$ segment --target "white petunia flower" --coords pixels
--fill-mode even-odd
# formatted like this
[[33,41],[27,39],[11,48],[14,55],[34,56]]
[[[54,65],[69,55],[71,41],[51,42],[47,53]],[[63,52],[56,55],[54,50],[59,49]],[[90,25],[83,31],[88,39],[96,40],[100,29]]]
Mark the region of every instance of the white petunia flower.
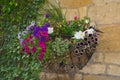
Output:
[[23,35],[27,34],[29,32],[27,31],[23,31],[22,34]]
[[48,30],[48,34],[49,34],[53,33],[54,29],[53,27],[49,27]]
[[74,37],[76,39],[84,39],[85,35],[85,33],[81,31],[77,32],[75,32]]
[[18,36],[19,41],[21,38],[21,33],[19,31]]
[[94,33],[94,29],[92,27],[91,29],[87,29],[86,32],[89,34],[93,34]]
[[30,22],[32,23],[28,26],[26,28],[27,31],[31,30],[35,25],[36,24],[34,20],[33,22]]

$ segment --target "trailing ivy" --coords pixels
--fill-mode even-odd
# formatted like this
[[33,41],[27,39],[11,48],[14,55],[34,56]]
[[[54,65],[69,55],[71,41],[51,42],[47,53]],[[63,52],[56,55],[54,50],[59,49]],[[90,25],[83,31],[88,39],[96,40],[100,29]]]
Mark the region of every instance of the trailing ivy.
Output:
[[19,51],[20,49],[19,42],[17,36],[18,32],[24,30],[28,24],[30,24],[31,21],[36,21],[39,16],[38,10],[44,5],[46,0],[0,0],[0,19],[0,34],[2,38],[0,45],[0,79],[3,80],[38,80],[38,74],[41,70],[41,67],[38,61],[30,56],[27,55],[22,53],[21,55]]

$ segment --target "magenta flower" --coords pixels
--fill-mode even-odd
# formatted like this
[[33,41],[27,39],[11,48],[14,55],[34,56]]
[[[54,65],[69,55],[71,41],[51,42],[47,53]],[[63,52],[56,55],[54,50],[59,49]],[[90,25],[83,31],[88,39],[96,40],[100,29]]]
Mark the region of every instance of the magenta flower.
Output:
[[26,40],[22,40],[22,44],[23,46],[26,42]]
[[25,49],[26,54],[29,54],[30,52],[30,50],[28,46],[26,45],[22,47]]
[[39,40],[38,45],[38,46],[42,48],[46,48],[46,44],[44,42],[40,42]]
[[36,51],[36,46],[33,46],[32,49],[32,53],[35,53]]
[[44,55],[44,53],[40,53],[39,57],[40,61],[43,59]]
[[47,52],[46,51],[46,48],[42,48],[41,51],[43,53]]
[[68,27],[70,25],[70,21],[68,21]]
[[32,39],[34,37],[31,35],[30,34],[29,39]]
[[41,31],[40,31],[37,33],[39,37],[40,35],[41,37]]
[[75,15],[74,20],[77,20],[77,16],[76,17]]
[[48,35],[45,39],[46,42],[50,41],[50,37]]
[[48,36],[48,32],[44,31],[42,31],[41,35],[44,36]]

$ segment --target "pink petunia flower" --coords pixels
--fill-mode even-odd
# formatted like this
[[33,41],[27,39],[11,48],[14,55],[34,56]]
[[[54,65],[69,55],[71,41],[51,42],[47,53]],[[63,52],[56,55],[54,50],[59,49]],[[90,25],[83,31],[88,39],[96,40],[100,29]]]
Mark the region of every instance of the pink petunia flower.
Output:
[[68,21],[68,26],[70,26],[70,21]]
[[46,42],[50,41],[50,37],[48,35],[45,39]]
[[42,31],[41,36],[48,36],[48,32],[44,31]]
[[34,37],[31,35],[30,34],[29,39],[32,39]]
[[22,45],[26,44],[26,40],[25,38],[22,42]]
[[40,53],[39,57],[40,61],[43,59],[44,55],[44,53]]
[[32,49],[32,53],[35,53],[36,51],[36,46],[33,46]]
[[74,20],[77,20],[77,16],[76,17],[75,15]]
[[46,44],[44,42],[40,42],[39,40],[38,45],[38,46],[42,48],[46,48]]
[[46,52],[46,48],[41,48],[41,52],[44,53]]
[[26,45],[22,47],[25,49],[26,54],[30,54],[30,50],[28,46]]

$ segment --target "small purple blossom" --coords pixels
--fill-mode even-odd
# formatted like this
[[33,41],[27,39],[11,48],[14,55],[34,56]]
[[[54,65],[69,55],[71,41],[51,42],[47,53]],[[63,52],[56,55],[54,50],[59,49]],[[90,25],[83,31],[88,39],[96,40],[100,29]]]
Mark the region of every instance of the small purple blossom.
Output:
[[95,42],[93,39],[92,42]]
[[80,42],[80,46],[83,46],[85,44],[82,42]]
[[95,37],[95,41],[98,41],[97,37],[96,39]]
[[46,31],[47,32],[48,31],[48,27],[44,26],[42,26],[41,29],[42,31]]
[[46,28],[47,27],[50,27],[50,23],[45,23]]
[[34,21],[32,22],[31,23],[26,29],[27,31],[35,29],[34,28],[36,23]]
[[97,37],[97,33],[94,33],[93,36],[96,37]]
[[34,28],[33,34],[37,39],[39,36],[38,32],[41,31],[41,28],[37,26]]
[[92,37],[92,34],[89,34],[89,37]]
[[40,41],[41,42],[45,42],[46,40],[47,39],[43,36],[41,36]]
[[47,12],[45,16],[47,18],[49,18],[49,14]]
[[89,39],[85,38],[84,37],[84,41],[87,41]]

